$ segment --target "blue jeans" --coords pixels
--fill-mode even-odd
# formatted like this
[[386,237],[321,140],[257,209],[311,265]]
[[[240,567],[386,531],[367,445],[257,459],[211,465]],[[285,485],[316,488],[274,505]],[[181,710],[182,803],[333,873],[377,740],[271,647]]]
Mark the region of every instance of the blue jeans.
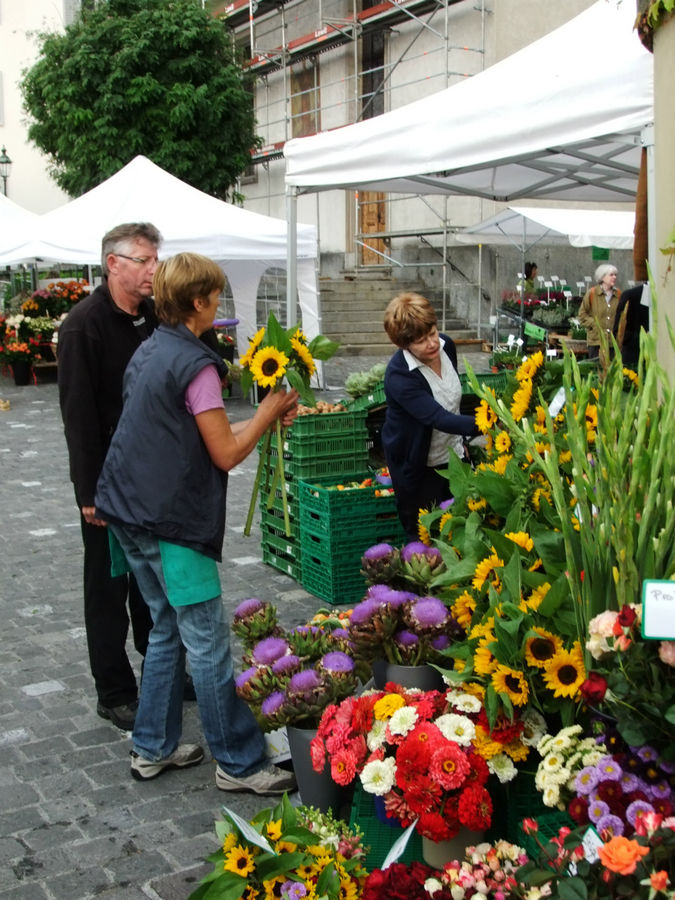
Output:
[[172,754],[177,747],[182,731],[184,657],[187,652],[203,729],[211,753],[223,770],[235,777],[252,774],[266,763],[264,738],[247,704],[236,696],[229,639],[229,627],[225,620],[223,603],[220,596],[204,602],[173,607],[168,602],[158,540],[149,534],[115,525],[110,525],[123,550],[152,616],[153,623],[144,664],[139,703],[132,738],[134,750],[143,758],[158,761]]

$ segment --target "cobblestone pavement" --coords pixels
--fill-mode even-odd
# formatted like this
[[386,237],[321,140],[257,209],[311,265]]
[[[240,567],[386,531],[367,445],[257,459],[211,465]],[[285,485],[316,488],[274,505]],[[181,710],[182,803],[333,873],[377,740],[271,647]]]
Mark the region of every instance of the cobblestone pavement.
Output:
[[[203,765],[139,785],[129,777],[129,737],[96,715],[96,698],[89,670],[81,607],[81,547],[79,520],[72,493],[55,383],[15,387],[10,378],[0,376],[0,398],[11,401],[10,411],[0,411],[0,686],[0,897],[21,900],[83,900],[94,897],[184,900],[209,867],[202,860],[217,847],[213,827],[223,802],[247,819],[269,802],[264,798],[218,792],[214,782],[215,765],[208,754]],[[285,626],[303,623],[322,603],[287,576],[262,563],[258,525],[244,538],[243,527],[254,474],[254,456],[231,473],[228,496],[228,518],[221,575],[225,602],[230,611],[239,600],[253,596],[276,603]],[[337,397],[349,371],[366,371],[376,359],[357,357],[331,360],[325,370],[328,395]],[[184,740],[203,742],[195,703],[185,705]],[[250,416],[249,402],[235,397],[227,406],[233,421]],[[487,354],[461,352],[465,356],[479,372],[487,368]]]

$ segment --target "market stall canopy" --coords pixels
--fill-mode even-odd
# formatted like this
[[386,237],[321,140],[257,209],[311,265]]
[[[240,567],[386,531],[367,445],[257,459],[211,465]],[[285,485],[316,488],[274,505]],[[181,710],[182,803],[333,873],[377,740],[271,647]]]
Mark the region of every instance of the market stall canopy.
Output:
[[[447,193],[468,195],[507,202],[524,197],[589,201],[630,200],[636,193],[642,129],[653,121],[653,60],[634,32],[634,3],[599,0],[579,16],[483,72],[449,88],[382,115],[340,129],[290,141],[285,145],[286,183],[302,192],[348,187],[417,194]],[[601,63],[605,47],[612,62]]]
[[19,206],[4,195],[0,194],[0,254],[11,253],[13,249],[22,245],[29,241],[34,233],[39,216]]
[[[0,253],[0,266],[37,260],[85,264],[100,264],[101,238],[112,227],[127,222],[152,222],[164,236],[159,257],[165,258],[181,251],[198,252],[219,262],[227,274],[234,298],[236,315],[240,322],[238,329],[239,347],[245,347],[245,342],[256,330],[256,299],[258,283],[264,271],[272,267],[286,268],[287,244],[287,226],[285,221],[248,211],[203,193],[172,175],[142,156],[138,156],[114,175],[86,193],[37,219],[32,239],[8,253]],[[316,227],[308,225],[297,225],[298,288],[305,332],[311,338],[318,332],[318,296],[315,271],[317,248]]]
[[564,244],[569,243],[576,247],[594,246],[612,249],[633,249],[635,213],[630,211],[599,210],[510,206],[494,216],[455,234],[456,241],[469,244],[509,244],[528,251],[533,245]]

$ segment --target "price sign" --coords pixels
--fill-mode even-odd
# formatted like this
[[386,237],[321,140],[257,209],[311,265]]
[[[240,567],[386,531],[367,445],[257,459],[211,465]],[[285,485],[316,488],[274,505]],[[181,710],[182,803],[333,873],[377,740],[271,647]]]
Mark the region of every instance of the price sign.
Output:
[[645,580],[643,584],[642,601],[643,605],[642,618],[642,636],[646,639],[669,640],[675,640],[675,581],[667,580]]

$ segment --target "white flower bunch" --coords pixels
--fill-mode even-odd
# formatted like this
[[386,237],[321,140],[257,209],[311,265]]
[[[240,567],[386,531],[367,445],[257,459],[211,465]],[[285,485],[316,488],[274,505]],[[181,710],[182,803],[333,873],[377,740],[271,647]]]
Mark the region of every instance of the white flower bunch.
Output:
[[535,775],[535,786],[542,794],[542,800],[546,806],[566,809],[566,792],[575,793],[574,781],[578,772],[585,767],[595,765],[607,752],[604,744],[598,744],[593,737],[580,737],[582,730],[581,725],[574,725],[563,729],[555,735],[546,734],[537,745],[537,750],[542,758]]

